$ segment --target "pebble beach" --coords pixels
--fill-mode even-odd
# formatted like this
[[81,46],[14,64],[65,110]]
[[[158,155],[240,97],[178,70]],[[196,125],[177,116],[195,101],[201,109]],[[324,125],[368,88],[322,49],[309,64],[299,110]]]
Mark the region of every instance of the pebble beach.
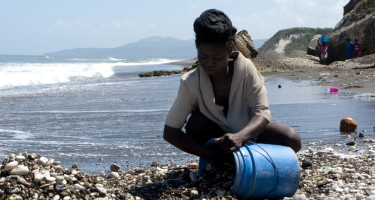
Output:
[[[233,184],[235,176],[234,168],[229,167],[225,170],[217,169],[211,169],[201,177],[197,177],[198,163],[194,162],[173,166],[161,163],[152,162],[149,167],[123,170],[115,163],[111,164],[106,172],[91,174],[80,171],[79,164],[74,164],[68,168],[61,166],[60,162],[51,158],[47,158],[37,154],[17,153],[5,158],[0,167],[1,171],[0,184],[0,199],[16,200],[21,199],[62,199],[66,200],[73,199],[95,199],[99,200],[112,199],[238,199],[230,193],[230,189]],[[365,135],[361,138],[348,134],[349,143],[340,145],[328,145],[323,142],[308,144],[297,154],[301,172],[299,187],[293,197],[285,197],[284,199],[366,199],[375,199],[375,139]]]

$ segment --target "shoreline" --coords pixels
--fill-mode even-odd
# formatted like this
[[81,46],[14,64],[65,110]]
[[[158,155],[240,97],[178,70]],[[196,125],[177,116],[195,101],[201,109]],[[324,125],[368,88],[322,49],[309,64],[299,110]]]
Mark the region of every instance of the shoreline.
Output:
[[273,76],[277,78],[283,78],[288,79],[294,81],[317,81],[317,85],[336,87],[340,89],[338,90],[349,91],[364,93],[370,93],[375,95],[375,69],[368,68],[358,69],[343,69],[327,67],[322,67],[320,68],[294,71],[274,72],[265,72],[261,75],[268,76]]
[[[327,65],[319,64],[317,57],[306,55],[304,57],[290,58],[276,59],[270,69],[266,69],[260,73],[264,76],[273,76],[277,78],[283,78],[295,81],[318,81],[317,85],[330,86],[339,88],[339,90],[350,91],[364,93],[370,93],[375,95],[375,55],[371,55],[344,61],[340,61]],[[197,59],[193,58],[182,61],[169,63],[169,64],[178,65],[184,67],[188,67],[193,65]],[[258,70],[262,70],[262,66],[256,66],[260,59],[261,65],[266,58],[252,59]],[[294,68],[286,68],[284,67],[289,64],[294,65]]]

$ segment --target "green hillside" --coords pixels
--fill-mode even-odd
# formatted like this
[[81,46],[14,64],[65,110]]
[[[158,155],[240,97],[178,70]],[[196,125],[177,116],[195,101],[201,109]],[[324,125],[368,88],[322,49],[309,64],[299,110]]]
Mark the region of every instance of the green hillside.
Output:
[[[260,52],[265,52],[271,50],[275,50],[277,45],[281,39],[290,39],[291,41],[285,48],[285,53],[287,53],[295,50],[299,50],[306,51],[308,45],[313,37],[317,34],[327,35],[332,32],[333,28],[307,28],[301,27],[303,28],[294,28],[281,30],[279,31],[271,38],[260,48]],[[298,38],[292,36],[294,35],[298,35]]]

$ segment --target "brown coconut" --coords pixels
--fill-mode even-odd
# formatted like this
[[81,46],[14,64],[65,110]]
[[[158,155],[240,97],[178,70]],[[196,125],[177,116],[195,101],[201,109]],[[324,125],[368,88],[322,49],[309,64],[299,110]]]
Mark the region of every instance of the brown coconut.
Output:
[[343,118],[340,122],[340,132],[354,132],[356,130],[357,126],[357,124],[354,119],[353,119],[349,117],[345,117],[347,118]]

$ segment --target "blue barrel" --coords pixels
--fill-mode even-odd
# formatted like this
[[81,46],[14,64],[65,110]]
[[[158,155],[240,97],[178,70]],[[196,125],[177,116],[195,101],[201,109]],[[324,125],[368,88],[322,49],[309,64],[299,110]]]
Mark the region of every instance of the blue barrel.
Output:
[[321,37],[320,40],[320,42],[329,42],[329,37]]
[[280,198],[293,196],[298,188],[300,179],[300,170],[297,157],[295,153],[291,148],[279,145],[247,143],[238,150],[233,153],[236,165],[236,174],[234,184],[231,188],[231,193],[240,199],[261,198]]

